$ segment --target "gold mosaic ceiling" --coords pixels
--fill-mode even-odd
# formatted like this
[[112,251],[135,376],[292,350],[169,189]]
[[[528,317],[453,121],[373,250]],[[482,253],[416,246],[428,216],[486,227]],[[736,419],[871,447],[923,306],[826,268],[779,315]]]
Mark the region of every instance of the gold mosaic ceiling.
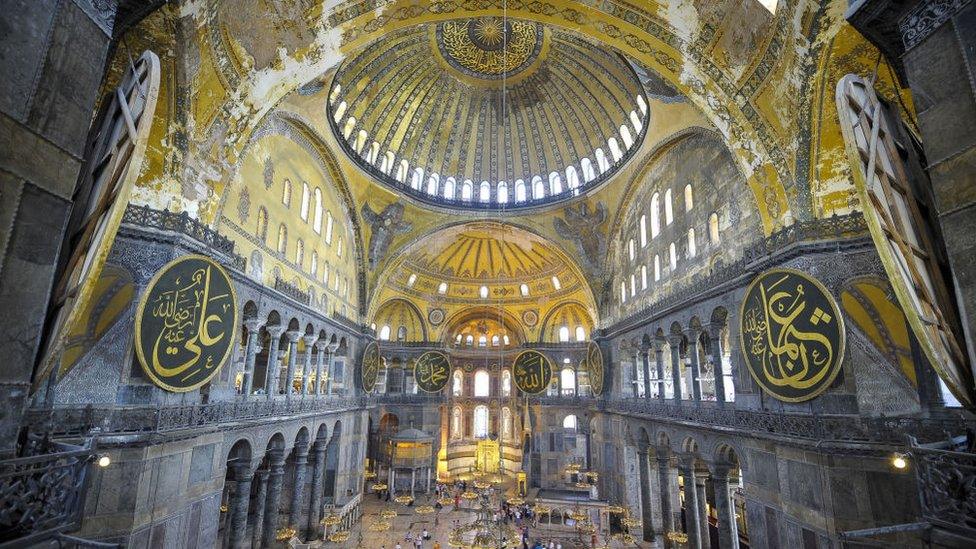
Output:
[[330,89],[329,120],[346,153],[374,177],[423,201],[457,206],[513,208],[572,196],[609,178],[640,145],[649,116],[644,90],[630,62],[614,51],[593,44],[573,32],[530,22],[498,18],[475,18],[417,25],[393,33],[371,44],[340,66]]

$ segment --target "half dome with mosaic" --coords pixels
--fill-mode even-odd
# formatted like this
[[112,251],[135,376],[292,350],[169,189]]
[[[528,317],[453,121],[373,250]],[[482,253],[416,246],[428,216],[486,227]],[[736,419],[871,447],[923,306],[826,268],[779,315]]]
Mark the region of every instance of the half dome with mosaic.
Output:
[[598,47],[577,34],[546,25],[510,19],[483,17],[412,26],[368,45],[342,62],[332,82],[327,110],[329,122],[343,150],[368,174],[402,193],[429,204],[453,208],[488,210],[527,208],[571,198],[610,179],[641,146],[651,114],[637,66],[622,54]]

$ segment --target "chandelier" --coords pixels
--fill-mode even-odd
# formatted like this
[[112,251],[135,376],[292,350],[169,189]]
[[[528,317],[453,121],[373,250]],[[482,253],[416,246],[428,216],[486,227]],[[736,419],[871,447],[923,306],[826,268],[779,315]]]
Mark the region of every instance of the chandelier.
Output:
[[502,549],[509,547],[519,539],[519,533],[512,527],[500,522],[496,522],[493,518],[493,512],[488,503],[483,500],[477,513],[477,519],[471,523],[456,527],[450,533],[448,540],[449,546],[465,549]]

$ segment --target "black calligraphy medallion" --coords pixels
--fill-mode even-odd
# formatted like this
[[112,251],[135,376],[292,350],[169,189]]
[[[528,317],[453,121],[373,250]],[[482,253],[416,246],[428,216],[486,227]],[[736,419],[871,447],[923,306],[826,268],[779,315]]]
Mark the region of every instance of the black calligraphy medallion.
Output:
[[372,391],[375,385],[382,362],[378,343],[374,341],[368,344],[364,351],[361,364],[361,382],[364,392],[368,393]]
[[451,373],[451,368],[449,357],[444,353],[437,351],[428,351],[419,357],[414,366],[414,374],[417,386],[421,390],[428,393],[433,393],[440,392],[446,385]]
[[208,257],[197,255],[187,255],[172,261],[163,267],[150,282],[140,301],[136,317],[135,345],[138,358],[145,372],[159,386],[172,392],[187,392],[198,388],[211,380],[231,354],[239,316],[236,295],[231,279],[223,268]]
[[589,375],[589,381],[593,395],[597,396],[602,394],[604,387],[604,364],[602,352],[598,344],[591,341],[588,345],[586,359],[586,370]]
[[546,390],[552,380],[552,367],[550,361],[544,354],[533,350],[528,350],[521,353],[516,357],[512,368],[513,376],[516,386],[521,391],[528,394],[539,394]]
[[760,274],[748,288],[742,305],[740,317],[740,341],[745,361],[753,378],[768,393],[778,399],[789,402],[799,402],[809,400],[824,392],[832,383],[840,371],[845,348],[845,334],[842,316],[832,295],[816,280],[804,273],[790,269],[773,269]]

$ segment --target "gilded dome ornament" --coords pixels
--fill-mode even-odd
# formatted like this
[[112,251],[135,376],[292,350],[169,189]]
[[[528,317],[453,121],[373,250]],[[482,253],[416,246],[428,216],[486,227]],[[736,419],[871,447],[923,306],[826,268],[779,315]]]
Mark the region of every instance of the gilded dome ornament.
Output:
[[465,76],[487,80],[508,79],[530,68],[539,58],[542,52],[545,35],[543,27],[536,23],[492,17],[444,22],[436,27],[435,34],[438,50],[447,64]]

